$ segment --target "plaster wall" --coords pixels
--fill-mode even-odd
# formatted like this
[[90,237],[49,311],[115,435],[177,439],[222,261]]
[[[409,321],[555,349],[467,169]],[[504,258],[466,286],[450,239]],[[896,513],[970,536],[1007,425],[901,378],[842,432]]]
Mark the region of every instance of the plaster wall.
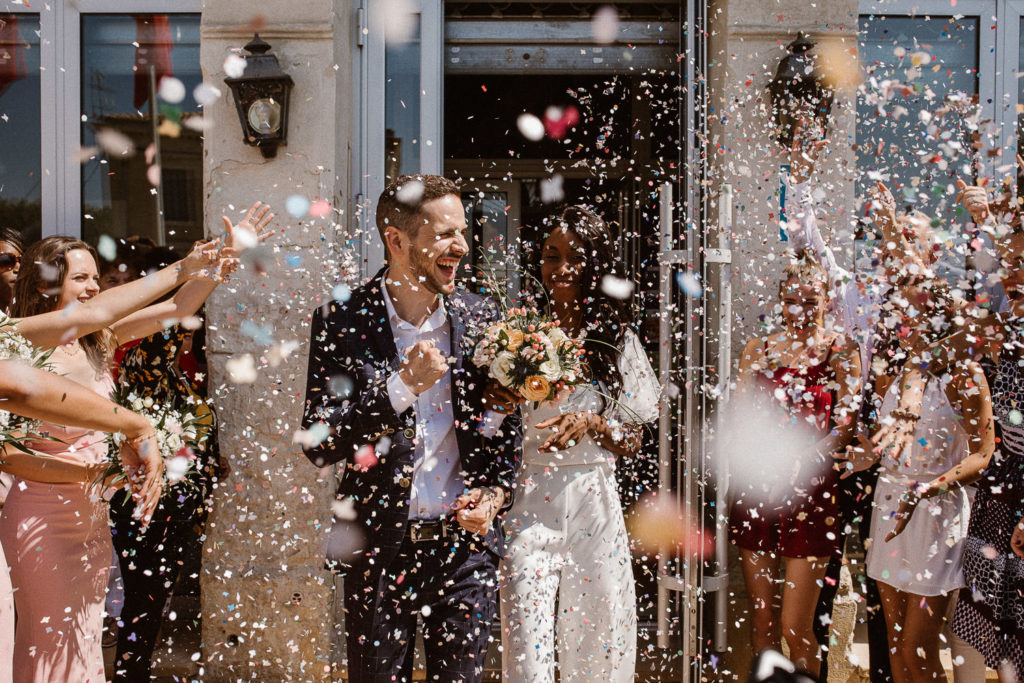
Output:
[[[724,183],[733,185],[732,266],[732,358],[737,361],[747,338],[764,334],[763,321],[773,322],[778,280],[785,263],[784,255],[790,245],[780,239],[780,165],[787,162],[787,156],[772,136],[772,117],[767,87],[790,43],[801,29],[819,42],[828,42],[855,67],[858,7],[857,0],[776,1],[722,0],[712,3],[708,54],[710,87],[710,143],[712,198],[709,225],[717,225],[719,194]],[[826,240],[832,246],[841,265],[851,267],[857,203],[854,194],[855,91],[849,88],[838,93],[833,109],[833,121],[828,134],[829,144],[815,174],[818,221]],[[708,244],[717,245],[717,231],[713,229]]]
[[[332,290],[347,220],[348,163],[352,132],[352,50],[356,38],[355,11],[352,0],[264,0],[241,11],[236,0],[208,0],[204,3],[201,30],[201,61],[205,81],[219,85],[225,94],[205,112],[212,124],[204,143],[205,218],[208,235],[222,230],[222,214],[239,221],[246,207],[258,199],[273,205],[276,233],[262,252],[250,252],[240,273],[215,293],[208,305],[208,349],[211,387],[215,389],[220,421],[220,445],[233,470],[218,488],[204,546],[202,674],[207,681],[269,680],[330,681],[333,601],[330,576],[322,569],[323,545],[335,483],[332,473],[315,469],[292,442],[299,425],[303,397],[310,311]],[[272,47],[283,68],[294,80],[286,144],[274,159],[265,160],[257,148],[245,146],[230,91],[223,85],[225,57],[248,41],[256,30]],[[295,217],[286,211],[286,199],[293,196],[330,201],[333,211],[323,218]]]

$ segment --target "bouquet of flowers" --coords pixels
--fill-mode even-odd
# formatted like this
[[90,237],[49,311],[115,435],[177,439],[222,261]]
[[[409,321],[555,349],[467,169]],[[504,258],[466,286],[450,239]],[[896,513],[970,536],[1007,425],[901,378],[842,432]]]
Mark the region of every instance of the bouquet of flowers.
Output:
[[[507,310],[505,319],[485,328],[476,344],[472,360],[475,366],[488,368],[490,376],[502,386],[525,399],[536,403],[555,400],[563,390],[569,389],[586,381],[582,368],[584,351],[582,340],[571,338],[563,332],[556,321],[532,309],[515,308]],[[480,431],[487,437],[494,436],[504,416],[487,410]]]
[[506,319],[486,328],[474,351],[473,362],[477,367],[489,367],[490,375],[500,384],[530,401],[539,402],[553,400],[561,390],[585,382],[582,372],[583,341],[568,337],[555,321],[533,310],[519,308],[509,310]]
[[[48,369],[48,360],[52,351],[37,349],[11,325],[11,319],[0,313],[0,360],[15,360],[40,369]],[[37,431],[38,421],[28,419],[4,410],[0,410],[0,447],[11,446],[24,450],[23,442]]]
[[[196,411],[185,406],[157,401],[150,397],[141,397],[125,390],[123,386],[114,392],[113,401],[147,418],[153,427],[160,453],[165,463],[163,488],[166,489],[184,480],[188,473],[195,468],[198,460],[195,451],[202,447],[208,436],[208,424]],[[107,466],[99,479],[114,484],[129,478],[119,457],[119,449],[126,437],[120,433],[110,434]]]

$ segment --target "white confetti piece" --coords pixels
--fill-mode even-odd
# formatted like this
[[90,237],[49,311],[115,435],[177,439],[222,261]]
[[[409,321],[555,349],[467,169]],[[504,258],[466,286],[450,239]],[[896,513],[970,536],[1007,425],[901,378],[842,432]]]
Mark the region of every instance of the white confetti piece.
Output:
[[520,133],[527,139],[534,142],[539,141],[544,137],[544,125],[540,118],[532,114],[524,113],[517,118],[517,127]]
[[158,94],[159,98],[171,104],[176,104],[180,103],[184,100],[186,93],[185,87],[181,80],[172,76],[165,76],[160,80]]

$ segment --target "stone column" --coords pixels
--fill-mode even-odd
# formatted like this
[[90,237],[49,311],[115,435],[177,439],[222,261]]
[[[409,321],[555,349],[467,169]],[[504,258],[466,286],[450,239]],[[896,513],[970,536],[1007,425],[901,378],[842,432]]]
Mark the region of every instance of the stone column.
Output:
[[[224,95],[205,110],[212,127],[206,133],[204,151],[205,214],[208,234],[221,230],[221,214],[240,220],[245,208],[257,199],[272,204],[277,231],[260,259],[246,258],[244,268],[229,284],[220,286],[207,306],[210,383],[218,408],[220,446],[233,471],[215,492],[214,509],[207,526],[202,575],[203,681],[275,680],[316,681],[331,679],[332,579],[323,571],[322,548],[335,483],[331,474],[318,472],[291,441],[299,426],[304,389],[309,313],[331,289],[338,237],[349,217],[336,209],[323,218],[295,217],[286,211],[286,199],[295,196],[344,208],[347,202],[347,169],[352,127],[352,46],[355,39],[355,10],[352,0],[267,0],[242,6],[235,0],[205,0],[201,28],[201,61],[205,81],[220,88]],[[288,142],[274,159],[265,160],[256,147],[245,146],[230,90],[223,84],[225,58],[259,32],[294,81],[288,126]]]
[[[710,143],[708,147],[711,187],[708,246],[717,246],[717,224],[722,184],[733,185],[732,282],[732,328],[731,355],[734,369],[747,339],[762,335],[760,316],[772,317],[787,244],[779,239],[780,165],[788,160],[772,134],[771,106],[767,87],[790,43],[801,29],[827,48],[834,61],[855,69],[858,20],[858,0],[780,0],[768,3],[749,0],[712,0],[709,7],[710,33],[708,40],[709,113]],[[854,182],[856,174],[854,151],[856,112],[855,93],[849,89],[837,95],[829,135],[829,154],[820,159],[814,179],[819,190],[817,216],[824,237],[843,266],[851,269],[855,216]],[[722,656],[721,669],[747,671],[752,654],[747,646],[749,611],[738,563],[729,568],[731,594],[739,597],[729,602],[729,651]],[[855,621],[847,588],[837,598],[831,642],[837,643],[829,656],[830,681],[857,680],[846,651]],[[709,320],[717,322],[718,302],[709,296]],[[718,291],[713,271],[710,291]],[[735,551],[730,556],[738,562]]]
[[[713,192],[724,183],[732,183],[734,198],[733,263],[745,265],[733,269],[734,356],[737,360],[745,341],[758,332],[758,316],[776,304],[777,282],[784,265],[780,257],[788,246],[779,239],[779,167],[785,160],[780,147],[771,136],[771,108],[767,87],[790,43],[802,29],[820,44],[829,42],[833,54],[846,55],[848,67],[856,54],[858,17],[857,0],[824,0],[814,3],[796,0],[761,3],[748,0],[720,0],[711,6],[712,36],[708,57],[711,82],[717,87],[712,99],[716,110],[710,115]],[[838,93],[833,109],[834,122],[829,131],[830,153],[819,162],[814,181],[827,194],[828,204],[819,203],[818,220],[841,265],[851,267],[855,220],[854,199],[855,159],[852,145],[855,139],[856,102],[852,90]]]

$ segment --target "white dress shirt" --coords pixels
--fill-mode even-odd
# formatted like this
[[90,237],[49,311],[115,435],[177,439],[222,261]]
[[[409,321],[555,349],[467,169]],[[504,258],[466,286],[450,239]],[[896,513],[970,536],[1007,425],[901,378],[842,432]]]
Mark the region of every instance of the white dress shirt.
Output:
[[[465,489],[456,437],[451,389],[451,370],[431,387],[416,396],[396,372],[389,377],[387,386],[390,402],[399,415],[411,406],[415,406],[416,422],[415,454],[411,482],[409,519],[435,520],[446,516],[455,500]],[[389,321],[399,355],[404,356],[405,350],[420,341],[430,340],[447,357],[451,351],[451,327],[443,299],[431,316],[418,328],[398,316],[387,290],[386,277],[380,281]]]

